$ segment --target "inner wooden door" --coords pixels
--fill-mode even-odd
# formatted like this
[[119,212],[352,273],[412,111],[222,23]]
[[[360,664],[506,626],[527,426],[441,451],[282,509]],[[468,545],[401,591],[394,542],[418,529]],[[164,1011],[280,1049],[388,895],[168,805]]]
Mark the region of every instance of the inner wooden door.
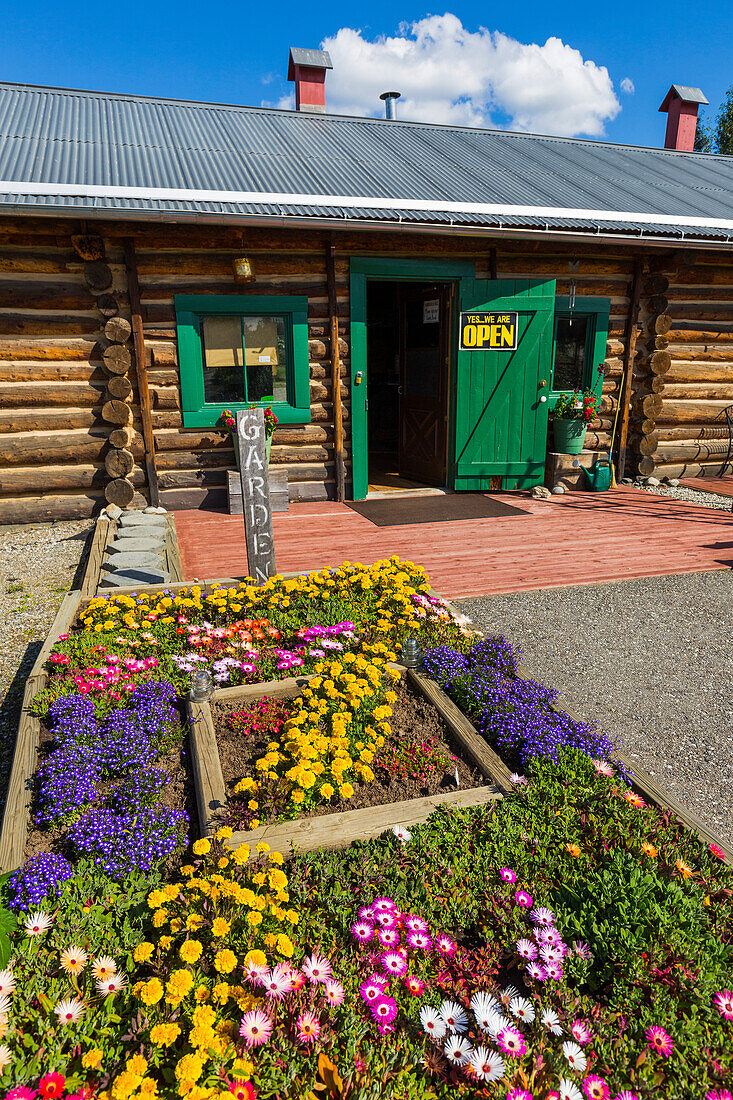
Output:
[[446,476],[449,302],[449,288],[444,285],[425,288],[401,287],[401,331],[399,421],[399,472],[401,476],[428,484],[445,485]]

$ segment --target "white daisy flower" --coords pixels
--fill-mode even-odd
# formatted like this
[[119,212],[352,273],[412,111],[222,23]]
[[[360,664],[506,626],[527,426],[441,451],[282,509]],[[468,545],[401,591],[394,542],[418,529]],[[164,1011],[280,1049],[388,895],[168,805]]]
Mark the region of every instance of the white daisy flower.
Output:
[[577,1072],[584,1072],[587,1066],[587,1059],[581,1047],[576,1042],[567,1041],[562,1044],[562,1052],[569,1065]]
[[462,1036],[449,1036],[445,1041],[443,1049],[447,1058],[456,1065],[460,1066],[464,1066],[468,1064],[474,1052],[468,1039]]
[[57,1016],[61,1024],[68,1025],[78,1022],[83,1017],[85,1010],[84,1005],[77,999],[68,999],[60,1002],[55,1006],[54,1011]]
[[519,996],[519,991],[513,985],[509,985],[503,989],[500,994],[500,1000],[504,1008],[508,1008],[513,999]]
[[53,919],[42,910],[38,910],[28,916],[24,923],[24,927],[27,935],[33,937],[42,935],[50,928],[53,923]]
[[109,995],[114,995],[124,988],[128,982],[125,976],[114,974],[104,979],[97,980],[96,985],[100,996],[105,997]]
[[470,1057],[470,1065],[479,1080],[492,1082],[500,1080],[504,1076],[505,1068],[505,1063],[499,1054],[483,1046],[478,1046]]
[[520,996],[513,999],[510,1004],[509,1008],[512,1014],[519,1020],[525,1023],[531,1023],[535,1018],[535,1011],[531,1002],[525,998]]
[[562,1078],[559,1083],[558,1094],[559,1092],[559,1100],[583,1100],[583,1096],[581,1090],[571,1081],[566,1078]]
[[16,985],[13,973],[10,968],[0,970],[0,996],[8,996],[13,994],[16,989]]
[[438,1040],[444,1037],[446,1032],[446,1025],[439,1011],[431,1006],[424,1006],[420,1012],[420,1021],[425,1033],[431,1036],[433,1039]]
[[5,1044],[0,1047],[0,1073],[2,1073],[7,1066],[11,1063],[13,1059],[11,1051]]
[[499,1032],[505,1025],[507,1020],[498,1011],[494,1011],[481,1015],[476,1014],[476,1022],[479,1028],[492,1039],[496,1039]]
[[440,1015],[449,1031],[464,1032],[468,1030],[468,1020],[465,1012],[461,1005],[455,1002],[449,1001],[444,1001],[440,1007]]
[[470,1005],[472,1012],[476,1015],[480,1015],[484,1016],[501,1011],[499,1003],[491,994],[484,992],[477,992],[471,997]]
[[9,1013],[12,1006],[12,1001],[9,995],[0,995],[0,1014],[5,1016]]
[[553,1010],[546,1010],[541,1017],[541,1022],[553,1035],[558,1036],[563,1032],[558,1015]]
[[392,827],[392,832],[397,839],[403,844],[407,843],[411,840],[412,836],[411,832],[403,826],[396,825]]
[[92,970],[96,980],[104,980],[117,973],[117,966],[113,958],[109,956],[102,956],[93,961]]
[[82,972],[88,960],[88,955],[86,951],[72,944],[60,954],[60,963],[63,970],[68,973],[73,975],[77,975]]

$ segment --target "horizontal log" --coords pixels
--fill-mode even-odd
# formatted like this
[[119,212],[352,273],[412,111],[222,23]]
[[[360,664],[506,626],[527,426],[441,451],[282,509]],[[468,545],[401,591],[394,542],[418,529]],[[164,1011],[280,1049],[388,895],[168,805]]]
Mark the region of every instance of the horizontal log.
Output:
[[49,431],[80,428],[89,428],[98,423],[101,413],[101,404],[93,407],[81,408],[48,408],[36,409],[18,408],[7,412],[0,410],[0,433],[13,434],[26,431],[32,428],[38,431]]
[[85,428],[74,430],[38,430],[0,433],[0,467],[55,464],[75,461],[88,462],[102,460],[108,446],[108,430],[99,423],[94,429]]
[[651,356],[648,362],[649,371],[657,375],[663,375],[667,373],[671,365],[671,357],[668,351],[655,351]]
[[107,321],[104,327],[104,335],[106,339],[113,343],[119,343],[123,344],[130,338],[131,332],[131,323],[127,318],[120,316],[114,316]]
[[[104,404],[101,410],[101,416],[104,421],[116,425],[127,425],[132,419],[132,409],[126,402],[115,399],[111,399]],[[115,500],[110,502],[117,503]]]
[[74,493],[54,495],[30,495],[0,499],[0,525],[57,520],[68,520],[89,518],[100,511],[105,503],[103,491],[90,490],[85,493]]
[[[318,251],[293,257],[286,248],[279,252],[260,253],[240,245],[231,247],[228,251],[198,251],[191,249],[180,250],[176,254],[154,253],[141,250],[137,252],[137,263],[141,286],[151,281],[150,277],[165,277],[173,275],[192,276],[200,275],[217,276],[233,281],[233,269],[234,259],[246,252],[252,264],[257,281],[266,276],[306,276],[321,275],[326,278],[324,253]],[[342,263],[340,273],[346,274],[347,266]],[[236,289],[233,285],[230,292]]]
[[717,460],[721,462],[729,453],[729,446],[733,458],[733,447],[730,447],[729,440],[725,439],[694,442],[660,441],[656,451],[657,462],[694,462],[703,463]]
[[41,408],[69,406],[79,408],[98,405],[102,402],[105,391],[104,382],[55,381],[31,382],[26,383],[19,382],[0,382],[0,408]]
[[153,407],[161,409],[176,409],[180,407],[180,391],[178,387],[169,387],[151,386],[150,390],[153,401]]
[[656,418],[659,424],[665,424],[711,422],[725,423],[725,408],[729,406],[732,402],[724,400],[712,400],[700,401],[667,399],[665,398],[662,407]]
[[[97,489],[101,492],[109,479],[103,463],[87,463],[83,464],[51,465],[41,465],[0,469],[0,493],[4,496],[17,496],[21,494],[73,490]],[[142,469],[136,468],[130,479],[138,486],[145,485],[145,475]]]
[[0,382],[84,381],[106,381],[106,374],[99,363],[79,361],[66,362],[62,361],[40,362],[16,360],[0,361]]
[[717,331],[704,330],[699,328],[692,329],[681,327],[683,328],[670,329],[666,335],[669,345],[676,344],[690,345],[694,350],[701,351],[708,349],[712,353],[718,350],[730,354],[733,349],[733,333],[727,330]]
[[0,256],[0,273],[27,274],[40,274],[45,275],[74,273],[78,275],[81,271],[81,263],[71,250],[49,250],[37,249],[32,251],[28,250],[12,249],[5,245]]
[[637,394],[633,400],[633,405],[637,415],[647,418],[657,418],[662,406],[662,397],[658,394]]
[[57,340],[42,339],[8,340],[0,338],[0,360],[40,360],[44,361],[55,360],[90,360],[96,357],[94,352],[98,352],[97,359],[102,355],[98,340],[80,335],[77,339]]
[[679,463],[672,462],[655,465],[653,472],[657,478],[670,477],[670,478],[715,477],[733,473],[733,463],[722,469],[722,458],[716,462],[706,463],[691,462]]
[[107,392],[110,397],[123,401],[132,396],[133,391],[133,387],[129,378],[124,375],[113,375],[108,379]]
[[733,403],[733,371],[727,383],[719,382],[708,383],[704,382],[665,382],[664,393],[664,399],[666,402],[669,398],[698,400],[703,399],[730,399]]
[[0,313],[0,337],[21,335],[36,336],[52,336],[100,333],[100,317],[93,314],[82,314],[62,316],[50,316],[39,313],[35,314],[20,314]]
[[660,425],[658,429],[659,438],[666,441],[679,440],[690,442],[702,440],[713,440],[728,439],[729,433],[726,421],[724,420],[717,425],[703,424],[693,424],[677,426]]
[[38,281],[21,281],[14,278],[10,280],[0,278],[0,308],[11,308],[19,311],[34,310],[87,310],[95,303],[89,291],[77,281],[60,283],[42,283]]
[[673,359],[670,370],[665,377],[665,383],[668,385],[679,382],[705,382],[709,383],[720,382],[733,382],[733,353],[730,362],[710,362],[698,360],[678,359]]
[[134,459],[132,453],[126,449],[111,448],[105,457],[105,469],[109,476],[113,478],[127,477],[133,469],[134,465]]

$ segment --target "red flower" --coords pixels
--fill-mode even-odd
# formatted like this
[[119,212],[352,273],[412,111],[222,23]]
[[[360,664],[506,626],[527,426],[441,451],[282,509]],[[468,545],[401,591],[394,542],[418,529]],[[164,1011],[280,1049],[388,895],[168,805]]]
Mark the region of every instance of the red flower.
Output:
[[229,1090],[232,1094],[235,1100],[255,1100],[257,1095],[256,1091],[250,1082],[239,1079],[233,1081],[229,1086]]
[[710,852],[718,858],[723,859],[725,858],[723,850],[716,844],[712,843],[709,846]]
[[46,1100],[61,1096],[65,1085],[65,1077],[56,1071],[45,1075],[40,1081],[39,1086],[41,1096]]

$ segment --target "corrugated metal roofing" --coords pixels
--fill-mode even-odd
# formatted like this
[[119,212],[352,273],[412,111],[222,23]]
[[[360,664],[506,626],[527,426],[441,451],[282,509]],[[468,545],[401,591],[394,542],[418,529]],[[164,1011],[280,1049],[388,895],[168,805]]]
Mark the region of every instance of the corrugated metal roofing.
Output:
[[733,158],[508,132],[157,99],[0,83],[0,209],[177,218],[304,218],[540,229],[725,240],[733,239]]

